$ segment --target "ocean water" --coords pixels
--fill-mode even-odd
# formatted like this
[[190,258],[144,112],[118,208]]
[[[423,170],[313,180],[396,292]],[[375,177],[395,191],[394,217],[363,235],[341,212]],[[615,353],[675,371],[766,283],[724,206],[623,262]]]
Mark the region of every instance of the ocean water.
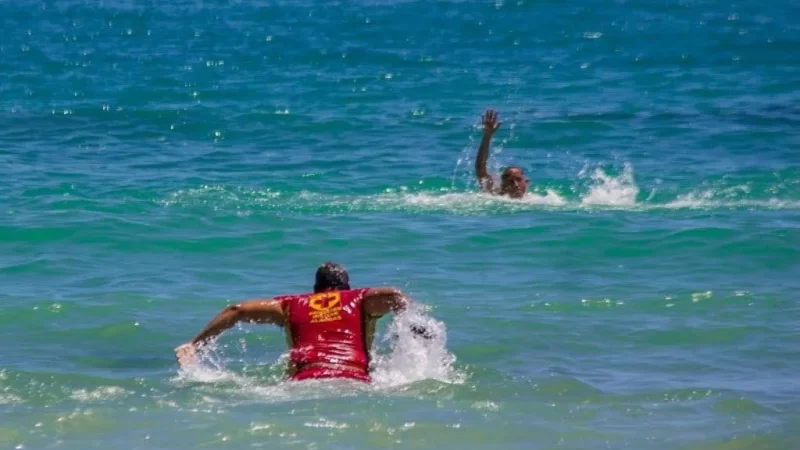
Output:
[[[75,449],[301,448],[306,449],[796,449],[800,435],[800,5],[792,0],[538,1],[319,1],[0,1],[0,449]],[[327,259],[343,263],[357,286],[397,285],[417,303],[413,312],[381,321],[373,386],[337,382],[287,383],[281,379],[286,346],[280,329],[246,325],[229,331],[195,371],[179,372],[172,352],[230,302],[310,290],[316,266]],[[471,169],[480,136],[480,114],[496,107],[503,122],[489,160],[493,171],[517,163],[529,174],[532,192],[520,202],[478,194]],[[403,331],[407,320],[426,320],[437,338],[423,343]]]

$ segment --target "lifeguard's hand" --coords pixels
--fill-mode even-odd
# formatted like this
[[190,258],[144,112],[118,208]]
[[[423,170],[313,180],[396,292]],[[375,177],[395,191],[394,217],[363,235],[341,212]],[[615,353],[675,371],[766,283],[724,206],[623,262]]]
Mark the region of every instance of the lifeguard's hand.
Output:
[[482,121],[484,128],[484,133],[491,135],[495,133],[502,123],[498,121],[498,113],[491,109],[487,109],[482,117]]
[[182,367],[190,366],[197,363],[196,348],[194,344],[190,343],[186,343],[174,349],[178,364]]
[[429,340],[433,338],[433,334],[429,331],[428,331],[426,327],[419,325],[414,324],[410,326],[411,331],[416,335],[423,338],[427,340]]

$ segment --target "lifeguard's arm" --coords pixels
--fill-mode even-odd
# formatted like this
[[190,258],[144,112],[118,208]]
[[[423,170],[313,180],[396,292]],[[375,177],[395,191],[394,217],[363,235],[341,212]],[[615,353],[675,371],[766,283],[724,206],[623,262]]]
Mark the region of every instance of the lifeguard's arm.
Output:
[[489,149],[494,132],[500,127],[501,123],[497,121],[497,112],[489,108],[482,117],[482,122],[484,126],[484,130],[483,135],[477,156],[475,162],[475,166],[476,174],[481,190],[487,192],[492,192],[494,188],[494,181],[487,170],[487,164],[489,153]]
[[[387,287],[371,288],[365,295],[363,306],[365,314],[369,317],[374,318],[379,318],[390,312],[400,312],[406,309],[410,302],[402,291],[395,288]],[[410,329],[413,333],[426,339],[430,339],[434,336],[428,331],[424,325],[418,324],[411,324]]]
[[246,322],[282,325],[284,318],[283,312],[280,303],[275,300],[268,299],[266,300],[254,300],[232,305],[226,308],[211,321],[210,321],[207,326],[190,342],[195,345],[205,343],[232,327],[239,322]]
[[395,288],[389,287],[370,288],[365,295],[363,306],[365,313],[369,316],[375,318],[381,317],[390,312],[398,312],[404,310],[407,306],[409,302],[403,292]]
[[211,321],[207,325],[198,335],[189,342],[176,348],[175,351],[179,364],[184,365],[195,361],[194,353],[197,346],[205,343],[229,329],[239,322],[250,322],[255,323],[283,325],[284,321],[284,315],[280,304],[277,300],[267,299],[265,300],[252,300],[227,307]]

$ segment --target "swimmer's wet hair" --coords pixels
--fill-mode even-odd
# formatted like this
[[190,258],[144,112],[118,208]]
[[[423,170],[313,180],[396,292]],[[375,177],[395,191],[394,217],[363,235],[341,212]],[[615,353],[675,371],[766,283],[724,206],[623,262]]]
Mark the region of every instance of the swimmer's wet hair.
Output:
[[343,266],[332,262],[325,262],[317,269],[315,279],[314,292],[321,292],[331,290],[350,290],[349,278],[349,274]]
[[513,170],[519,170],[520,172],[524,172],[522,168],[522,167],[514,165],[506,167],[502,170],[501,178],[505,179],[509,177],[509,172]]

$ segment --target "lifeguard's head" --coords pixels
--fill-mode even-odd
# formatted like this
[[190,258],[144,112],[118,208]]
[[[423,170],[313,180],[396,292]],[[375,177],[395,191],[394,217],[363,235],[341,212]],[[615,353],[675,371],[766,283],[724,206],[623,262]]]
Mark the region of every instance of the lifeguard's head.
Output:
[[349,274],[343,266],[332,262],[325,262],[317,269],[315,278],[314,291],[316,293],[337,290],[350,290],[349,278]]

